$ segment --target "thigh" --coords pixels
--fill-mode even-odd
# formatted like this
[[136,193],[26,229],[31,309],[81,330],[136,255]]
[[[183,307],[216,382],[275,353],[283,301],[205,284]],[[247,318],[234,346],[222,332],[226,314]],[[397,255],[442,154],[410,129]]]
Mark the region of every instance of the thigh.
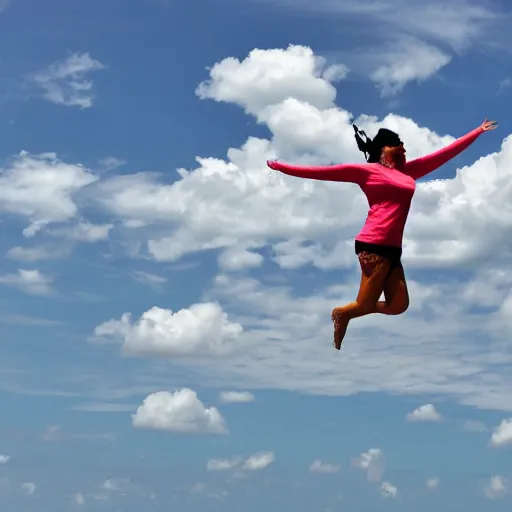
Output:
[[401,263],[391,271],[384,285],[384,294],[386,303],[390,304],[391,303],[401,306],[407,307],[409,303],[409,295],[403,266]]
[[358,253],[358,257],[362,272],[359,292],[356,300],[360,303],[377,303],[383,291],[390,270],[391,262],[390,260],[379,255],[365,251]]

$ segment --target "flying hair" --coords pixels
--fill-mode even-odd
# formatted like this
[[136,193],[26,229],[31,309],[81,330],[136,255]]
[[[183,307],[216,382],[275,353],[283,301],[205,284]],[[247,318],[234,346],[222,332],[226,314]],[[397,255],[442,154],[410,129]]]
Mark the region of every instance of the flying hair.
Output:
[[359,150],[363,152],[368,163],[376,163],[380,161],[382,148],[385,146],[397,146],[403,143],[402,142],[398,134],[386,128],[380,128],[373,140],[368,137],[365,132],[361,130],[354,124],[352,124],[355,132],[355,137]]
[[[373,140],[368,137],[364,131],[359,129],[355,124],[352,124],[355,134],[357,145],[360,151],[364,153],[366,161],[370,163],[374,163],[379,161],[380,157],[380,152],[381,148],[376,147]],[[363,140],[361,136],[363,136],[365,140]]]

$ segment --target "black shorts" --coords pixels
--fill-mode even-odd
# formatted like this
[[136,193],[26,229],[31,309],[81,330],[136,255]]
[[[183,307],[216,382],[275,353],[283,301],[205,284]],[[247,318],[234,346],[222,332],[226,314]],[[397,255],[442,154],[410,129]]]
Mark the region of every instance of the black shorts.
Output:
[[376,244],[368,243],[356,240],[355,243],[355,252],[358,256],[362,252],[366,252],[380,256],[387,259],[391,262],[389,273],[388,275],[396,268],[402,266],[401,260],[402,252],[402,248],[400,247]]

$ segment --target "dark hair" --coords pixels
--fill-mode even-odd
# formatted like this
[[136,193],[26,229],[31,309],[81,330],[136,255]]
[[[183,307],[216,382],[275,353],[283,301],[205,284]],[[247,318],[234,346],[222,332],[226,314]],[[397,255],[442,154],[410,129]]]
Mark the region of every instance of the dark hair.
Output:
[[[354,123],[353,126],[356,140],[359,150],[363,152],[368,163],[376,163],[380,161],[382,148],[386,146],[398,146],[402,144],[402,142],[398,134],[385,128],[380,128],[373,140],[368,137],[364,131],[360,130]],[[365,140],[361,139],[361,135],[364,136]]]

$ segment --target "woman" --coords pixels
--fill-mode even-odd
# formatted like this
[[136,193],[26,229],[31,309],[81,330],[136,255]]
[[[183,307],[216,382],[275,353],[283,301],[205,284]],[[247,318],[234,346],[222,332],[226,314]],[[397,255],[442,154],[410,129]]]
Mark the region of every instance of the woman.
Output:
[[[269,168],[297,177],[330,181],[357,183],[366,195],[370,208],[364,227],[356,237],[355,248],[362,272],[359,292],[355,301],[332,310],[332,318],[334,325],[334,346],[339,351],[350,320],[373,313],[399,315],[407,310],[409,303],[407,285],[401,260],[403,232],[415,190],[415,181],[435,170],[470,146],[482,133],[497,128],[496,122],[485,120],[481,125],[446,147],[426,156],[407,162],[403,144],[398,134],[386,129],[380,129],[374,139],[370,139],[354,125],[355,135],[359,149],[365,153],[367,164],[344,164],[329,166],[296,166],[274,161],[267,161]],[[383,291],[385,301],[378,301]],[[365,141],[358,134],[364,135]]]

